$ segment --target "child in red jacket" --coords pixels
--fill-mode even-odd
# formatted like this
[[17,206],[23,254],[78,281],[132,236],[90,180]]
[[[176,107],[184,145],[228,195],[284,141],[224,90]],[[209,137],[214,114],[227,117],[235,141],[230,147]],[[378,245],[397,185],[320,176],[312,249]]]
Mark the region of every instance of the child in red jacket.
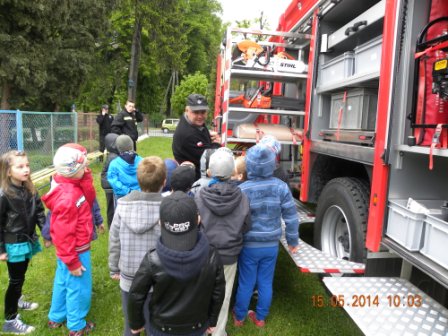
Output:
[[84,335],[93,329],[93,323],[86,322],[85,318],[90,309],[92,286],[92,273],[90,257],[90,244],[93,230],[91,209],[95,198],[95,193],[91,171],[87,167],[87,151],[83,146],[71,143],[61,146],[57,151],[53,160],[56,172],[50,190],[42,199],[52,213],[50,228],[50,234],[56,250],[57,260],[57,267],[54,281],[53,292],[48,324],[50,328],[59,328],[65,321],[72,336]]

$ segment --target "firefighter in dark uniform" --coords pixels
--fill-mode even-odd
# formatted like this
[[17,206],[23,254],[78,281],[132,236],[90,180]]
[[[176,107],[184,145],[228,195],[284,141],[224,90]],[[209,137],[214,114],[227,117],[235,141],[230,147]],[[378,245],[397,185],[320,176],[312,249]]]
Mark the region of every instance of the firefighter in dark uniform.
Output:
[[187,99],[187,104],[184,115],[180,119],[179,123],[174,133],[172,147],[174,157],[179,164],[185,161],[189,161],[195,164],[196,174],[196,180],[200,178],[200,159],[205,149],[210,148],[220,148],[221,137],[215,132],[209,132],[205,124],[207,118],[208,106],[206,98],[199,94],[190,94]]
[[134,143],[134,150],[137,150],[136,143],[138,138],[138,134],[137,123],[143,121],[143,114],[135,108],[135,103],[128,100],[125,105],[124,109],[119,113],[117,114],[112,123],[111,132],[119,135],[124,134],[130,136]]

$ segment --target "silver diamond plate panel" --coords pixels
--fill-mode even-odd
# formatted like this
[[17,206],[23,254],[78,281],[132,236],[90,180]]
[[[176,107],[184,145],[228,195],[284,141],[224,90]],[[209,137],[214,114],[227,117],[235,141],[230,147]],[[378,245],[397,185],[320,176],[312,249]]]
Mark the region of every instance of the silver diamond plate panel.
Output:
[[299,249],[297,253],[293,254],[289,252],[283,231],[281,242],[284,247],[295,263],[303,272],[320,273],[364,273],[365,265],[360,263],[356,263],[337,258],[327,254],[309,245],[305,242],[299,239]]
[[[444,336],[448,335],[448,310],[406,280],[398,278],[352,277],[326,277],[322,280],[334,296],[342,295],[344,302],[343,307],[365,335],[386,336]],[[354,307],[355,301],[360,303],[363,296],[363,306]],[[377,297],[377,305],[372,302]],[[420,307],[416,307],[420,301]],[[419,302],[418,295],[421,299]]]
[[297,200],[295,202],[298,215],[299,219],[299,223],[314,223],[315,219],[315,216],[312,214],[310,212],[306,207],[304,204]]

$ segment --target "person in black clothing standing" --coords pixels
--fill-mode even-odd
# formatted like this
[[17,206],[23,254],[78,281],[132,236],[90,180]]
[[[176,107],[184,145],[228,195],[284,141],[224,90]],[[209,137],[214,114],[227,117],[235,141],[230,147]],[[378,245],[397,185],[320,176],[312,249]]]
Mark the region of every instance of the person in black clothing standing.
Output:
[[[143,312],[145,305],[149,305],[149,327],[151,335],[158,336],[201,336],[212,333],[216,325],[225,294],[225,278],[222,264],[219,253],[209,242],[205,234],[198,229],[198,210],[193,198],[180,191],[176,192],[162,199],[160,206],[161,235],[157,242],[156,248],[149,250],[143,259],[131,285],[127,307],[130,327],[134,334],[144,331],[145,319]],[[150,300],[146,301],[150,294]]]
[[96,121],[99,125],[99,150],[104,153],[105,147],[105,136],[109,133],[111,132],[111,127],[113,120],[113,116],[109,114],[109,106],[107,105],[102,105],[101,112],[98,116],[97,115]]
[[196,173],[196,180],[200,179],[200,159],[205,149],[210,148],[220,148],[221,139],[219,135],[214,132],[210,133],[205,124],[207,118],[208,108],[207,100],[203,95],[197,94],[190,94],[187,99],[187,104],[184,115],[180,119],[179,123],[174,133],[172,147],[174,157],[179,164],[185,161],[190,161],[195,165]]
[[112,123],[111,128],[111,132],[120,135],[124,134],[130,136],[133,141],[134,145],[135,152],[137,150],[136,143],[138,138],[138,134],[137,123],[143,121],[143,114],[135,108],[135,103],[128,100],[125,105],[124,109],[119,113],[116,116]]
[[115,210],[113,190],[109,183],[107,179],[107,172],[111,161],[120,155],[116,146],[116,140],[118,135],[113,133],[109,133],[105,138],[105,144],[107,151],[107,155],[104,162],[103,167],[101,174],[101,186],[105,192],[106,200],[106,204],[107,220],[108,228],[110,229],[114,215]]

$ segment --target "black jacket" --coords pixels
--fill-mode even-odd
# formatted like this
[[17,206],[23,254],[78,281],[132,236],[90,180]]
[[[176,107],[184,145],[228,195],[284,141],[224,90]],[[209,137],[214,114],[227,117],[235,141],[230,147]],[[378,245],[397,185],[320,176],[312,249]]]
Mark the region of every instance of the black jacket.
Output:
[[12,190],[15,192],[14,196],[7,195],[0,189],[0,253],[5,253],[5,243],[11,243],[32,242],[38,239],[35,229],[37,224],[41,230],[45,223],[45,214],[43,205],[38,194],[33,196],[26,188],[22,187],[12,186]]
[[100,136],[104,137],[109,133],[111,133],[111,126],[114,119],[113,116],[108,113],[104,115],[101,114],[97,116],[96,121],[99,125],[99,128]]
[[215,327],[225,294],[225,280],[222,266],[217,251],[211,246],[203,234],[199,233],[198,243],[192,251],[181,252],[168,249],[159,241],[156,249],[148,252],[144,258],[136,274],[129,292],[128,311],[130,329],[140,329],[144,324],[143,307],[150,288],[153,288],[149,305],[151,335],[203,335],[208,326]]
[[135,143],[138,138],[137,122],[143,122],[143,114],[136,109],[134,113],[129,113],[125,110],[123,110],[117,114],[112,123],[111,128],[111,132],[121,135],[121,134],[125,134],[131,137],[131,138]]
[[101,185],[102,187],[106,192],[113,193],[112,187],[110,185],[107,179],[107,172],[111,161],[117,157],[118,157],[118,150],[117,150],[115,141],[117,136],[113,137],[114,136],[110,135],[105,139],[105,146],[107,150],[107,159],[105,160],[101,174]]
[[219,148],[220,145],[211,141],[210,134],[207,127],[199,127],[191,125],[186,119],[184,114],[180,119],[179,123],[174,133],[173,138],[172,149],[174,157],[179,164],[185,161],[189,161],[195,164],[196,170],[196,181],[201,177],[200,172],[200,159],[205,149],[210,148]]

